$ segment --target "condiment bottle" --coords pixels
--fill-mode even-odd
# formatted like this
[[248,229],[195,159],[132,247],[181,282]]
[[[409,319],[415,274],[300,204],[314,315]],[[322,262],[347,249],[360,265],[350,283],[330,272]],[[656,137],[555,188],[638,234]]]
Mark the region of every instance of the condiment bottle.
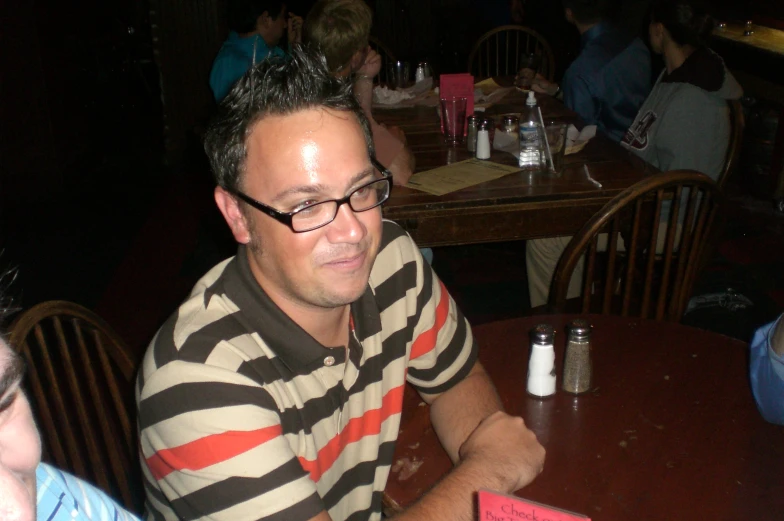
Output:
[[526,103],[526,107],[521,115],[520,122],[520,130],[519,134],[520,146],[519,167],[526,171],[534,171],[538,172],[543,169],[544,161],[543,163],[544,154],[543,131],[535,96],[533,91],[530,91]]
[[467,150],[471,152],[476,152],[476,147],[478,127],[478,119],[475,115],[471,115],[467,117]]
[[585,393],[591,389],[592,383],[591,338],[591,325],[586,319],[575,319],[568,327],[567,345],[565,354],[562,387],[564,391],[575,394]]
[[486,122],[482,121],[478,126],[476,148],[476,158],[483,160],[489,159],[491,155],[489,133]]
[[528,366],[527,387],[527,393],[537,397],[545,397],[553,395],[556,390],[556,381],[554,339],[554,330],[552,326],[547,324],[538,324],[531,332],[531,352]]

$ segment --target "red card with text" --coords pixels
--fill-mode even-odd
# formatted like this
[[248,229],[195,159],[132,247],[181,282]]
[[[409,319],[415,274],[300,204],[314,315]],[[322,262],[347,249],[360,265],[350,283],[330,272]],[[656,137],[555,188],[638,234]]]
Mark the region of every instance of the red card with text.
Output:
[[505,495],[481,489],[478,493],[479,521],[590,521],[590,517],[523,499],[518,497]]
[[[439,95],[441,99],[445,99],[453,97],[466,97],[466,116],[474,114],[474,79],[472,75],[467,73],[462,73],[458,74],[444,74],[440,75],[439,84]],[[443,116],[442,114],[441,126],[441,130],[443,134]],[[467,122],[464,129],[464,136],[467,131]]]

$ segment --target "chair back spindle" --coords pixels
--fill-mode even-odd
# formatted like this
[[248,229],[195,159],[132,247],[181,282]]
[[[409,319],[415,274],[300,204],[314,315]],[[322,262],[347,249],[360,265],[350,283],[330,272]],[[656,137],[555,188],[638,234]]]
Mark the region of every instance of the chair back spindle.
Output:
[[481,79],[496,76],[514,76],[517,72],[523,56],[529,54],[536,54],[541,56],[541,63],[538,72],[552,82],[555,71],[555,62],[554,55],[548,42],[537,32],[527,27],[516,25],[505,25],[492,30],[481,36],[475,44],[469,56],[468,63],[468,70],[477,79]]
[[560,313],[567,312],[567,290],[573,274],[582,275],[580,313],[616,314],[679,322],[690,296],[717,212],[720,196],[718,185],[705,175],[689,171],[675,171],[655,175],[640,181],[617,196],[588,221],[566,247],[555,269],[548,305],[550,311]]

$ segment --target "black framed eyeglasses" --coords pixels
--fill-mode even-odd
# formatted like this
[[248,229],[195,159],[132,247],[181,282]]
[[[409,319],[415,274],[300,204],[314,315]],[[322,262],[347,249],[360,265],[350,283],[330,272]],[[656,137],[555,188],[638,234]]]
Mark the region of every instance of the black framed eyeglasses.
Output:
[[355,213],[364,212],[379,206],[388,199],[391,191],[392,179],[392,173],[378,162],[375,158],[371,156],[371,162],[374,167],[383,177],[368,182],[356,188],[343,198],[322,201],[307,205],[290,212],[283,212],[264,204],[237,190],[232,190],[232,193],[251,206],[265,214],[286,225],[295,233],[303,233],[323,227],[330,223],[336,218],[338,210],[346,202]]

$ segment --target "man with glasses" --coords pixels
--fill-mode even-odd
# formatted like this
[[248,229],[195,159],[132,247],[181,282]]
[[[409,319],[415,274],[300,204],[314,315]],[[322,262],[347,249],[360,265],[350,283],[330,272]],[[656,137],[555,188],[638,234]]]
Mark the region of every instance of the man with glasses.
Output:
[[520,419],[505,414],[493,387],[478,361],[470,327],[409,236],[393,223],[382,219],[380,205],[389,197],[390,173],[375,160],[368,122],[347,81],[333,77],[321,58],[295,49],[290,61],[270,60],[251,70],[226,97],[208,133],[205,146],[217,180],[215,200],[239,245],[237,255],[217,265],[199,281],[189,297],[159,331],[146,354],[137,385],[142,466],[146,477],[148,519],[282,520],[381,519],[383,492],[392,462],[406,382],[412,384],[431,407],[432,424],[456,465],[455,470],[400,519],[473,519],[473,493],[481,487],[510,492],[528,484],[541,469],[545,451]]

